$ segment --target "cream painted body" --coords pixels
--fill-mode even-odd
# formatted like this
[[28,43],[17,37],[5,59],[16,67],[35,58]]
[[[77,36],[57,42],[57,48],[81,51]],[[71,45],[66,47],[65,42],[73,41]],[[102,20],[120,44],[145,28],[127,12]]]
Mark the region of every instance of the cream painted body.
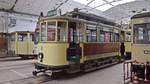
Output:
[[125,42],[125,52],[131,52],[131,42]]
[[[10,44],[11,49],[10,47],[11,51],[13,51],[15,55],[34,55],[34,51],[33,53],[34,47],[34,42],[29,40],[23,41],[19,41],[17,40],[18,36],[17,38],[18,34],[19,33],[15,33],[15,41],[11,41]],[[29,39],[30,34],[28,32],[27,35]]]
[[38,46],[39,53],[43,53],[44,56],[43,61],[44,62],[40,62],[39,60],[39,63],[46,65],[58,66],[63,65],[68,65],[67,58],[66,56],[68,55],[66,54],[68,46],[69,46],[68,43],[39,43]]
[[[41,59],[39,55],[38,57],[38,63],[45,65],[54,66],[58,66],[69,65],[69,61],[67,61],[67,49],[69,46],[68,39],[64,42],[60,42],[56,39],[58,38],[57,36],[57,32],[56,34],[57,30],[58,32],[57,27],[56,28],[56,30],[55,41],[51,41],[45,40],[47,41],[42,41],[40,40],[38,44],[38,53],[44,53],[42,54],[44,55],[41,63]],[[67,18],[63,20],[63,18],[46,18],[44,20],[44,18],[40,20],[42,21],[39,21],[40,25],[44,22],[46,22],[47,25],[47,22],[58,21],[62,21],[67,22],[66,30],[67,34],[66,32],[66,38],[70,38],[68,36],[68,32],[69,30],[68,25],[69,21],[78,22],[82,24],[83,25],[79,25],[81,26],[78,25],[80,24],[76,25],[80,27],[76,27],[80,29],[83,34],[83,41],[80,42],[80,46],[82,49],[82,56],[80,60],[80,63],[84,63],[84,61],[98,59],[98,58],[114,56],[118,56],[119,52],[108,53],[100,54],[89,56],[84,56],[84,50],[83,45],[86,41],[86,37],[87,35],[86,30],[86,26],[87,26],[85,22],[81,20],[80,22],[80,20],[76,20],[75,18],[75,20]],[[40,34],[39,36],[41,40],[41,33]],[[56,26],[58,25],[58,22],[56,22]],[[46,40],[48,35],[46,33]],[[95,26],[97,24],[96,22]],[[89,23],[91,22],[86,22]],[[95,23],[90,23],[93,24]],[[41,32],[41,30],[39,31]],[[118,30],[117,32],[119,32]],[[47,32],[47,29],[46,30]]]
[[[40,62],[40,57],[38,61],[40,64],[55,66],[68,65],[69,63],[67,60],[67,49],[69,46],[69,44],[67,43],[58,43],[46,42],[48,43],[44,42],[46,43],[39,43],[38,46],[38,51],[39,53],[43,53],[44,56],[43,61],[44,62]],[[80,47],[82,48],[82,56],[80,60],[80,63],[84,63],[84,61],[92,60],[101,58],[108,57],[118,56],[118,53],[120,52],[116,52],[108,53],[100,54],[89,56],[83,56],[84,52],[83,53],[84,48],[83,47],[83,43],[80,43]]]
[[[145,54],[144,51],[147,50],[145,51],[150,51],[150,44],[133,44],[133,38],[132,41],[131,48],[132,56],[132,60],[135,61],[135,60],[139,62],[145,62],[150,61],[150,54],[149,53]],[[150,18],[148,17],[144,17],[146,18],[137,18],[131,19],[132,31],[132,37],[133,35],[133,30],[134,24],[141,24],[146,23],[150,23]]]
[[11,50],[15,52],[16,55],[33,55],[34,53],[33,54],[34,46],[34,42],[30,41],[25,41],[23,42],[11,42]]
[[[141,62],[145,62],[150,61],[150,44],[134,44],[132,47],[132,60],[134,61],[135,60]],[[145,53],[144,52],[144,51],[149,51]]]

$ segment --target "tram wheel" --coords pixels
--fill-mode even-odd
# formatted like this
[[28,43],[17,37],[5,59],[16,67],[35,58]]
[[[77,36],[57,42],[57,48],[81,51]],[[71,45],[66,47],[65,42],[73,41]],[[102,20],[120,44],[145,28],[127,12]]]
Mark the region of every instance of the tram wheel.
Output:
[[37,76],[37,71],[32,71],[33,76]]

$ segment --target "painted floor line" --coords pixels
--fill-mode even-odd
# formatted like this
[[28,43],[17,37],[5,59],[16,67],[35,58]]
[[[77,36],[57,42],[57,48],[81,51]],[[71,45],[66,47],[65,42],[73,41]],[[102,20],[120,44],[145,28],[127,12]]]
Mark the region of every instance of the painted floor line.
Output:
[[11,71],[24,78],[25,78],[29,77],[27,76],[26,75],[21,73],[14,70],[9,70]]

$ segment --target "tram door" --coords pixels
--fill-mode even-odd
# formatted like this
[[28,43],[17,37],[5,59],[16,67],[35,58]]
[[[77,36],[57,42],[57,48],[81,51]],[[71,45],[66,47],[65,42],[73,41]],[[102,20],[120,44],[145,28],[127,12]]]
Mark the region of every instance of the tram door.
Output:
[[68,38],[69,48],[67,50],[67,60],[68,60],[70,64],[76,64],[80,63],[81,55],[82,54],[82,50],[79,44],[78,38],[79,36],[77,30],[77,25],[76,27],[77,23],[73,22],[69,22],[68,27],[69,25],[68,30]]

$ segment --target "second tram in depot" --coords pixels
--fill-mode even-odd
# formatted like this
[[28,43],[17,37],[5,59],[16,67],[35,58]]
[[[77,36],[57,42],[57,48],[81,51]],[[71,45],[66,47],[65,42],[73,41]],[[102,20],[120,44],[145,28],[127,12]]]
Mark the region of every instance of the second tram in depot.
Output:
[[11,33],[10,48],[9,50],[13,55],[22,57],[23,59],[32,58],[36,57],[36,55],[34,51],[34,32],[24,31],[16,31]]
[[140,81],[144,82],[148,82],[148,84],[149,84],[150,80],[150,12],[145,12],[147,13],[142,13],[134,15],[131,19],[132,31],[131,29],[132,34],[131,32],[132,37],[131,52],[132,57],[131,61],[128,61],[124,63],[124,81],[125,83],[127,79],[131,79],[131,81],[135,84],[135,83],[137,84],[141,84]]
[[33,71],[33,75],[37,75],[37,73],[51,71],[53,76],[54,73],[64,71],[68,73],[73,73],[81,71],[85,72],[97,69],[118,63],[121,60],[117,59],[121,57],[119,57],[120,36],[121,29],[114,23],[105,19],[105,18],[100,17],[88,14],[77,12],[76,11],[74,15],[73,13],[73,17],[69,16],[62,16],[42,17],[40,18],[38,24],[39,22],[39,28],[37,33],[36,31],[36,35],[38,36],[37,40],[38,52],[38,61],[35,65],[35,71]]

